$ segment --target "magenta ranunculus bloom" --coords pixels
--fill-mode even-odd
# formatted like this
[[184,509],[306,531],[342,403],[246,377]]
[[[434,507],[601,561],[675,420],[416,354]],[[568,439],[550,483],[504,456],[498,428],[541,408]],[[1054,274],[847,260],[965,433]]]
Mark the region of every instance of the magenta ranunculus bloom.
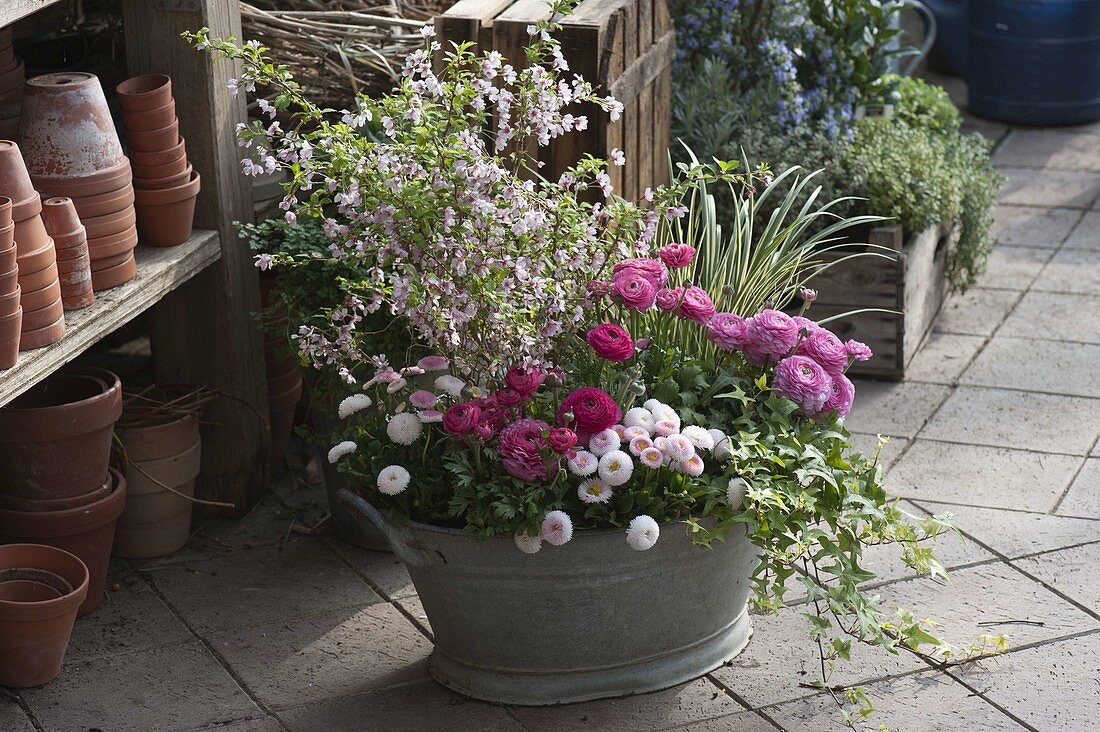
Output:
[[873,355],[871,349],[865,344],[861,342],[853,340],[848,340],[845,345],[848,355],[859,361],[868,361]]
[[680,305],[684,292],[684,287],[677,287],[675,288],[665,288],[658,291],[656,298],[656,304],[662,310],[668,312],[675,312]]
[[637,270],[624,270],[615,274],[612,286],[612,291],[622,305],[630,309],[642,311],[648,309],[654,305],[659,287],[656,282]]
[[626,361],[634,355],[634,344],[629,333],[619,325],[611,323],[604,323],[594,327],[588,331],[586,338],[587,342],[600,357],[610,361],[617,362]]
[[504,407],[513,407],[518,405],[524,401],[526,397],[510,387],[503,387],[493,394],[497,399],[500,405]]
[[806,414],[813,415],[821,411],[826,401],[832,393],[832,378],[822,366],[807,356],[793,355],[779,361],[775,368],[772,388],[775,393],[796,403]]
[[592,280],[587,283],[588,298],[592,301],[597,301],[610,294],[612,287],[611,283],[603,280]]
[[510,369],[505,376],[506,385],[517,392],[525,398],[530,397],[542,384],[546,378],[545,373],[536,368],[521,364],[517,364]]
[[722,349],[731,351],[743,349],[749,341],[748,328],[747,322],[737,314],[724,312],[715,314],[708,323],[708,338]]
[[560,454],[569,454],[578,441],[578,437],[571,429],[562,427],[549,429],[548,444],[553,451]]
[[[576,432],[580,440],[585,441],[595,434],[611,427],[622,419],[622,410],[610,395],[600,389],[593,387],[582,387],[569,394],[562,402],[557,413],[558,422],[563,426],[569,426]],[[565,416],[567,412],[573,412],[573,422],[566,423]]]
[[659,256],[661,261],[669,267],[677,269],[689,266],[692,262],[696,253],[696,249],[688,244],[682,243],[670,243],[659,250]]
[[536,482],[546,480],[549,470],[543,458],[542,451],[547,445],[544,435],[551,429],[547,423],[536,419],[520,419],[510,424],[500,432],[497,448],[497,452],[505,468],[510,474],[527,482]]
[[637,273],[653,282],[657,288],[663,287],[668,283],[669,275],[667,268],[661,261],[649,258],[635,258],[622,261],[616,264],[613,269],[613,275],[617,276],[625,272],[633,272]]
[[819,327],[799,342],[797,353],[812,358],[825,368],[831,374],[842,374],[847,366],[849,357],[845,345],[837,336],[827,329]]
[[812,320],[801,316],[793,316],[792,319],[795,323],[801,335],[803,332],[807,335],[811,334],[822,327]]
[[848,415],[853,404],[855,392],[854,384],[843,374],[833,374],[831,378],[830,394],[823,406],[821,411],[825,413],[836,411],[839,417],[844,417]]
[[748,319],[749,342],[742,351],[751,364],[761,365],[768,361],[775,363],[787,356],[794,347],[798,339],[799,327],[791,317],[782,312],[771,309],[766,309]]
[[708,293],[700,287],[691,286],[686,288],[677,315],[705,325],[715,313],[716,309]]
[[442,423],[445,431],[452,436],[463,436],[473,432],[481,418],[481,410],[478,405],[470,403],[459,403],[453,405],[444,413]]

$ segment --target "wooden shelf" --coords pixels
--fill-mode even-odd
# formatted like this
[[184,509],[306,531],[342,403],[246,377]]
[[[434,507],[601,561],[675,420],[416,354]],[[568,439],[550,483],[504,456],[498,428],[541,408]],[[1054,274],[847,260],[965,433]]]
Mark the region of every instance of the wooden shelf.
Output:
[[61,2],[61,0],[0,0],[0,28],[16,22],[38,11]]
[[186,242],[179,246],[162,248],[139,246],[136,251],[138,270],[134,278],[123,285],[96,293],[95,302],[87,308],[66,312],[67,333],[60,341],[42,348],[21,352],[15,367],[0,373],[0,406],[4,405],[39,381],[78,356],[99,340],[131,320],[155,304],[166,295],[219,259],[221,252],[218,232],[200,229]]

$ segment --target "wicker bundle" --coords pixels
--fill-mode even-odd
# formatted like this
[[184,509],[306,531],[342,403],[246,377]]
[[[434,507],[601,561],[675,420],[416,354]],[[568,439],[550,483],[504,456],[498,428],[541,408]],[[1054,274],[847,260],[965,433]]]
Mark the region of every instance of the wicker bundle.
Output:
[[269,48],[274,61],[287,65],[308,96],[317,104],[337,109],[350,108],[355,94],[379,95],[390,91],[398,79],[405,56],[422,45],[423,39],[418,30],[427,21],[446,10],[455,0],[253,0],[240,3],[244,39],[258,41]]

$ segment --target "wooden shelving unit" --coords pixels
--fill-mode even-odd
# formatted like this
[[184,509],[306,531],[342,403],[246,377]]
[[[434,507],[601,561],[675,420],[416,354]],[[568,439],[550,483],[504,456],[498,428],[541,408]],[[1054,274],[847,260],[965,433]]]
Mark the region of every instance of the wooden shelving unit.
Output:
[[0,5],[0,28],[16,22],[36,12],[57,4],[63,0],[1,0]]
[[121,286],[96,293],[95,303],[87,308],[66,313],[67,334],[61,341],[46,347],[22,352],[15,367],[0,373],[0,406],[4,405],[82,353],[101,339],[159,302],[164,296],[192,278],[221,257],[218,232],[202,230],[195,232],[189,241],[177,247],[165,248],[139,247],[136,251],[138,271],[134,278]]

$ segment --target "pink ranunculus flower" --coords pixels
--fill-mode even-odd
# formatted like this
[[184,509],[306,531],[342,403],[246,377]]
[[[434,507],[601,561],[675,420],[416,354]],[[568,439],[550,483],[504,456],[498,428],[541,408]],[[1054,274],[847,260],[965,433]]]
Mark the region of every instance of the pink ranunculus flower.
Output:
[[768,361],[775,363],[788,355],[798,340],[798,327],[791,317],[782,312],[771,309],[766,309],[748,319],[748,329],[749,341],[743,350],[745,357],[754,365],[761,365]]
[[[582,441],[586,441],[593,435],[611,427],[620,421],[622,415],[621,408],[610,395],[600,389],[593,387],[582,387],[569,394],[562,402],[557,413],[559,425],[571,427]],[[571,412],[573,416],[572,422],[566,423],[566,414]]]
[[613,275],[617,276],[628,271],[638,273],[653,282],[657,288],[663,287],[667,284],[669,277],[668,270],[662,262],[652,258],[635,258],[622,261],[616,264],[613,269]]
[[689,266],[692,262],[696,253],[696,249],[688,244],[682,243],[670,243],[659,250],[659,257],[664,264],[671,268],[677,269]]
[[545,381],[547,375],[542,371],[533,367],[521,364],[516,364],[505,375],[505,384],[525,398],[529,398]]
[[830,393],[820,412],[826,413],[836,411],[839,417],[847,416],[853,404],[855,393],[855,387],[847,377],[841,373],[831,375]]
[[510,474],[527,482],[537,482],[546,480],[550,469],[543,458],[542,451],[547,446],[545,436],[550,428],[547,423],[536,419],[520,419],[507,426],[500,432],[497,449],[503,465]]
[[800,335],[807,336],[822,328],[817,323],[810,319],[800,316],[793,316],[792,319],[798,328]]
[[716,309],[708,293],[700,287],[691,286],[686,288],[678,311],[679,316],[705,325],[715,313]]
[[506,407],[513,407],[518,405],[525,400],[525,396],[510,387],[503,387],[494,394],[500,405]]
[[589,300],[595,302],[600,300],[610,294],[612,287],[611,283],[603,280],[590,280],[586,286]]
[[634,355],[634,344],[628,332],[618,324],[604,323],[594,327],[587,332],[586,341],[599,357],[614,362],[626,361]]
[[635,270],[624,270],[615,275],[612,289],[614,294],[620,303],[627,308],[635,310],[646,310],[654,305],[659,287],[654,280]]
[[417,390],[412,393],[409,398],[409,402],[415,407],[419,409],[428,409],[436,406],[438,398],[434,393],[426,390]]
[[722,349],[731,351],[744,349],[749,342],[748,324],[744,319],[733,313],[722,312],[714,315],[707,324],[708,332],[708,338]]
[[818,294],[816,290],[811,288],[803,287],[798,291],[801,299],[808,303],[814,302],[817,298]]
[[658,291],[656,298],[656,304],[662,311],[669,312],[675,312],[679,307],[684,294],[684,287],[678,287],[676,288],[664,288]]
[[793,355],[779,361],[775,368],[772,388],[775,393],[796,403],[808,416],[819,413],[832,392],[832,379],[825,368],[809,357],[798,355]]
[[445,431],[452,436],[464,436],[474,431],[481,418],[481,410],[479,406],[468,402],[455,404],[448,408],[444,414],[442,422]]
[[578,441],[578,437],[571,429],[562,427],[549,429],[548,440],[548,444],[553,451],[560,454],[569,454]]
[[819,327],[800,341],[796,353],[810,357],[816,361],[831,374],[842,374],[848,363],[848,354],[844,343],[829,330]]
[[854,340],[850,340],[845,343],[847,354],[858,361],[868,361],[873,355],[871,350],[866,344]]

